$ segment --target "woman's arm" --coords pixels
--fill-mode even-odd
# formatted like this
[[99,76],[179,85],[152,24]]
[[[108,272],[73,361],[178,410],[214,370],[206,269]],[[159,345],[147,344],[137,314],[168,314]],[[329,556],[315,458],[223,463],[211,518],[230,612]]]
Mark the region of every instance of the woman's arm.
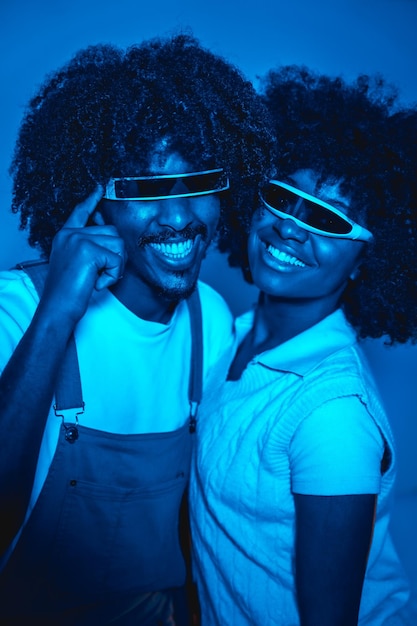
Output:
[[362,589],[372,535],[377,499],[381,486],[381,463],[385,447],[383,436],[365,404],[356,396],[347,396],[328,401],[312,411],[301,423],[293,438],[290,449],[291,483],[295,506],[295,562],[296,588],[302,626],[352,626],[357,624]]
[[373,495],[313,496],[295,494],[296,522],[296,586],[300,618],[302,626],[353,626],[357,624],[362,588],[371,540],[377,497]]

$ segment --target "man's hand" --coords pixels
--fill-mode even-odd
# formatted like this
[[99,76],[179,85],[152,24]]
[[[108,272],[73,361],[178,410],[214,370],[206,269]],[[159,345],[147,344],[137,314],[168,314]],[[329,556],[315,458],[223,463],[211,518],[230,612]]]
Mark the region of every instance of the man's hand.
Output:
[[61,319],[67,315],[75,325],[84,314],[94,289],[101,290],[117,282],[123,274],[125,259],[124,243],[113,225],[87,226],[87,222],[96,209],[97,205],[102,197],[103,189],[98,187],[90,196],[76,207],[54,240],[49,265],[49,270],[40,307],[48,311],[49,315],[58,315]]

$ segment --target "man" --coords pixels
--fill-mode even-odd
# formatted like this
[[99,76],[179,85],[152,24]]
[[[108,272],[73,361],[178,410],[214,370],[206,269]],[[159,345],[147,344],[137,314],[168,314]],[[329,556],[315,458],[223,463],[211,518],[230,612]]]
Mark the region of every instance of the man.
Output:
[[29,227],[29,242],[41,250],[49,265],[3,272],[0,283],[1,425],[8,438],[3,442],[0,466],[3,568],[0,580],[0,617],[4,624],[173,624],[170,590],[184,585],[185,569],[178,536],[179,508],[186,484],[201,381],[231,343],[231,316],[223,300],[206,285],[197,282],[201,262],[217,230],[220,245],[227,240],[242,204],[256,201],[258,183],[270,164],[271,137],[257,96],[238,71],[185,35],[163,41],[155,40],[122,51],[111,46],[90,46],[48,79],[31,102],[20,131],[13,163],[13,209],[20,212],[22,227]]

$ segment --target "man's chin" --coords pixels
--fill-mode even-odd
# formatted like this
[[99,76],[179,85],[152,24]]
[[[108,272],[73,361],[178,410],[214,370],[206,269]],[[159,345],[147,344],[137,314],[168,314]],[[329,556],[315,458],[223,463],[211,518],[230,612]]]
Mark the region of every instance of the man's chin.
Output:
[[160,296],[167,300],[171,302],[177,302],[186,299],[191,296],[194,291],[196,287],[197,281],[197,277],[194,281],[186,280],[179,280],[173,284],[169,285],[160,285],[158,291]]

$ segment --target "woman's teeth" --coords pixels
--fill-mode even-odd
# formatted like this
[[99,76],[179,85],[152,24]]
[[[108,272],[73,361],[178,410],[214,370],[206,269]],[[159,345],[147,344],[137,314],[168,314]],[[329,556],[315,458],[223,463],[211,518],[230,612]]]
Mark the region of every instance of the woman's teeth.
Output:
[[281,262],[288,263],[288,264],[303,267],[307,266],[301,260],[282,251],[280,251],[273,246],[269,244],[267,247],[267,252],[272,256]]

